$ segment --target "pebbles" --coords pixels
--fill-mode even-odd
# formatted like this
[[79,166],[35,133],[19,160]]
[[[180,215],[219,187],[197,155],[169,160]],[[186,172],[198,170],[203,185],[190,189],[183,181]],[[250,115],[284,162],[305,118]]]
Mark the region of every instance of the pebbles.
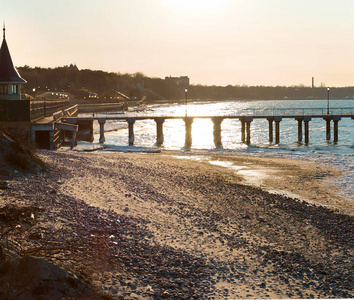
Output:
[[[311,297],[350,297],[353,275],[348,271],[351,264],[353,218],[329,210],[277,195],[271,195],[258,189],[240,185],[230,179],[232,175],[216,171],[210,166],[155,156],[154,158],[132,154],[68,153],[46,152],[43,156],[52,162],[53,171],[34,176],[28,182],[19,178],[18,190],[34,191],[24,197],[29,203],[34,200],[47,210],[35,217],[64,227],[65,231],[55,238],[65,241],[80,241],[89,252],[94,282],[112,296],[128,299],[200,299],[253,297],[258,298]],[[53,233],[53,228],[40,230],[47,236]],[[72,159],[69,166],[65,163],[68,158]],[[5,193],[14,193],[13,188]],[[54,189],[57,193],[48,193]]]

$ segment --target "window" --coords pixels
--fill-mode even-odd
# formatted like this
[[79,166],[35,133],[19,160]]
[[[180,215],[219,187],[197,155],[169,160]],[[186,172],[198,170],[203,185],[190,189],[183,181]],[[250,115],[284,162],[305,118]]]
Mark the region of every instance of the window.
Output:
[[0,94],[7,94],[8,92],[8,86],[6,85],[0,85]]

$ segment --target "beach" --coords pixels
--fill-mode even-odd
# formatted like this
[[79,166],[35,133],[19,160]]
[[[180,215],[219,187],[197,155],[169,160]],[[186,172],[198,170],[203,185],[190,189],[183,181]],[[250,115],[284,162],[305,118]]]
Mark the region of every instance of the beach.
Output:
[[[314,166],[307,163],[278,159],[235,157],[225,157],[236,166],[253,165],[252,170],[261,172],[265,168],[272,168],[271,176],[263,176],[258,188],[229,168],[189,159],[182,159],[172,152],[150,154],[126,153],[40,151],[40,157],[50,166],[48,171],[25,177],[18,177],[11,181],[12,189],[5,191],[7,201],[16,198],[24,204],[34,203],[45,210],[38,214],[41,226],[38,230],[45,236],[53,235],[54,231],[66,228],[65,238],[80,237],[79,241],[86,244],[91,256],[85,265],[90,268],[92,283],[114,297],[122,299],[198,299],[272,298],[348,298],[353,297],[353,207],[350,201],[336,195],[335,190],[330,184],[331,177],[337,176],[339,172],[320,165]],[[280,193],[283,189],[310,201],[296,200]],[[266,190],[277,190],[275,194]],[[75,254],[71,253],[75,263]]]

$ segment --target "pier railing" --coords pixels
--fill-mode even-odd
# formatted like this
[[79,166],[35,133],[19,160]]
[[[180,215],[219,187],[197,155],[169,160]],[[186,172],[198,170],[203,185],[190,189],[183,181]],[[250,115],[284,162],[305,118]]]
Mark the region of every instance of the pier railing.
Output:
[[322,115],[354,115],[354,108],[350,107],[344,107],[342,108],[328,108],[330,109],[324,108],[274,108],[256,109],[252,109],[242,110],[235,114],[239,115],[266,116],[291,116]]
[[[243,109],[226,112],[224,111],[213,112],[213,116],[228,118],[238,118],[242,116],[251,116],[256,118],[260,118],[276,116],[281,116],[285,118],[307,116],[321,116],[332,115],[349,116],[354,115],[354,107],[334,107],[330,108],[279,108],[247,109]],[[134,111],[126,113],[129,117],[144,118],[149,118],[152,116],[153,110],[149,111]],[[190,111],[188,114],[189,117],[198,118],[208,118],[213,117],[205,115],[203,111]],[[180,112],[179,114],[172,114],[167,118],[184,118],[185,116],[184,112]],[[101,113],[102,116],[105,116],[105,113]]]
[[0,100],[0,122],[28,122],[40,119],[41,118],[53,115],[56,112],[69,107],[69,100],[38,100],[23,99],[19,100]]
[[69,100],[31,100],[30,105],[30,116],[31,120],[34,120],[53,115],[56,112],[66,108],[69,107]]

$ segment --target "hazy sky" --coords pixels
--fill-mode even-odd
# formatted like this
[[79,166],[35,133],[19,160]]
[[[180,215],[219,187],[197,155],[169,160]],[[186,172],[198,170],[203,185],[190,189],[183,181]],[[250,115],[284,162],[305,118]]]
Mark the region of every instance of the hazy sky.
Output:
[[59,0],[0,0],[0,19],[6,22],[6,37],[15,66],[55,67],[76,63],[79,69],[90,69],[124,73],[141,72],[150,77],[180,76],[187,75],[193,84],[218,85],[295,85],[300,84],[311,85],[311,78],[315,76],[315,86],[324,83],[328,86],[354,86],[354,0]]

